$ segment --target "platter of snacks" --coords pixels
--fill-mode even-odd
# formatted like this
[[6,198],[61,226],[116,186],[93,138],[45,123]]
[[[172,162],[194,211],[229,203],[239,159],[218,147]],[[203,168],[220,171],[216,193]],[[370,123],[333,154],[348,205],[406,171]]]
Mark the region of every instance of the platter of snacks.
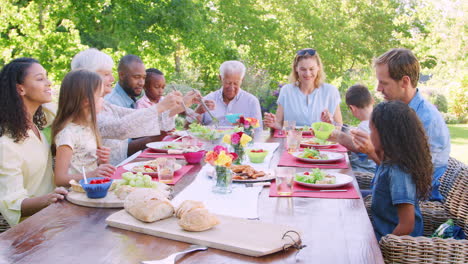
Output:
[[172,205],[170,201],[150,190],[138,190],[128,195],[124,205],[124,209],[109,216],[106,220],[107,225],[126,230],[194,244],[206,245],[210,247],[255,257],[266,255],[283,250],[285,245],[289,243],[287,238],[283,238],[284,233],[290,230],[301,233],[292,227],[277,224],[213,214],[206,209],[203,203],[199,201],[187,200],[183,202],[176,208]]
[[340,187],[350,183],[353,181],[353,178],[347,175],[339,173],[331,172],[325,172],[324,170],[316,169],[311,169],[313,170],[300,173],[296,173],[295,178],[295,182],[301,185],[314,188],[324,188],[324,189]]
[[[119,179],[121,180],[113,179],[110,187],[104,197],[100,198],[89,198],[81,184],[73,180],[70,181],[71,187],[70,191],[65,198],[72,203],[75,204],[88,207],[105,208],[123,208],[126,197],[132,192],[137,189],[145,188],[154,190],[165,197],[170,197],[170,187],[163,183],[152,181],[150,176],[148,176],[150,181],[142,174],[138,175],[134,175],[132,182],[125,179]],[[141,180],[144,184],[139,184]],[[92,184],[92,180],[88,183]]]
[[234,175],[233,176],[233,182],[241,182],[239,183],[245,182],[249,183],[250,182],[255,182],[270,181],[274,179],[275,177],[271,172],[267,171],[263,171],[255,170],[252,166],[248,165],[233,165],[232,164],[231,169]]
[[162,141],[160,142],[153,142],[146,144],[146,148],[147,147],[151,149],[155,152],[163,153],[176,154],[181,154],[184,152],[194,152],[200,150],[200,146],[185,146],[180,142],[169,142]]
[[344,158],[344,155],[340,153],[330,152],[324,152],[311,148],[306,148],[302,151],[289,153],[299,160],[310,163],[332,163]]
[[[129,163],[123,166],[124,169],[130,172],[136,173],[140,173],[154,177],[157,177],[158,174],[157,167],[159,160],[163,159],[165,158],[156,158],[158,159],[148,161],[144,161]],[[182,168],[182,165],[176,162],[174,171],[176,171]]]
[[303,138],[300,143],[301,147],[306,147],[325,148],[329,148],[334,147],[338,145],[336,142],[332,142],[330,141],[324,140],[317,138]]

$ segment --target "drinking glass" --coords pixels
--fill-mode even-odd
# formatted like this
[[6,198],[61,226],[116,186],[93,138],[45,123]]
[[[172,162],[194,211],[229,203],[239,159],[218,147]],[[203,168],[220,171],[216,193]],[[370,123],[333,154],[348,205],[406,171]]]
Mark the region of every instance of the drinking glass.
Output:
[[285,120],[283,123],[283,130],[284,130],[288,133],[290,131],[291,131],[295,130],[296,126],[296,121],[294,120]]
[[174,174],[175,162],[175,158],[165,158],[160,160],[157,166],[159,182],[166,183],[171,183],[173,182]]
[[294,177],[296,169],[295,168],[285,167],[279,167],[275,169],[275,174],[276,186],[278,195],[283,196],[288,196],[292,195],[293,191],[293,187]]
[[301,131],[292,130],[287,133],[286,147],[288,152],[295,152],[299,150],[300,145],[302,138],[302,131]]

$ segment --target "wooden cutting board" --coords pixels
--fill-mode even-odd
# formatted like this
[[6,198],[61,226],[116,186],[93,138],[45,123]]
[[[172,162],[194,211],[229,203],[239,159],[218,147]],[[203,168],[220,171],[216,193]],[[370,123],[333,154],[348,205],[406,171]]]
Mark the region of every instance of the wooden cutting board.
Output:
[[257,257],[266,255],[283,250],[284,245],[292,242],[289,238],[282,239],[283,235],[289,230],[293,230],[299,233],[295,228],[277,224],[263,222],[256,220],[251,220],[219,215],[220,224],[207,231],[199,232],[189,232],[182,229],[178,224],[178,218],[174,217],[150,223],[145,223],[138,220],[129,214],[124,209],[111,215],[106,219],[106,223],[110,226],[132,231],[165,238],[193,244],[197,244],[241,254],[251,256]]
[[123,208],[124,200],[120,200],[113,191],[109,191],[104,198],[95,199],[91,199],[86,196],[86,193],[72,191],[67,194],[66,199],[72,203],[75,204],[88,207],[105,208]]

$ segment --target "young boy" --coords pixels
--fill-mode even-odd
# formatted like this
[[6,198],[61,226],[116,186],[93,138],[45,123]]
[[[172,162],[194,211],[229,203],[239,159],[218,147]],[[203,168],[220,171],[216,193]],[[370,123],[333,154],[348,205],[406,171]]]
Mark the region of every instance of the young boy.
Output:
[[163,99],[163,95],[166,84],[166,81],[163,73],[159,70],[152,68],[146,69],[146,77],[144,86],[145,94],[144,96],[140,98],[137,102],[137,108],[147,108],[153,105],[158,103],[159,101]]
[[[346,103],[354,116],[361,121],[357,128],[370,134],[369,122],[373,109],[374,101],[367,87],[363,85],[357,84],[350,87],[347,91],[345,96],[346,98]],[[374,173],[376,166],[375,162],[368,158],[367,155],[358,152],[352,141],[352,139],[347,130],[348,128],[344,127],[345,132],[335,130],[330,137],[329,140],[335,141],[346,147],[352,152],[350,156],[350,161],[353,170],[357,171]]]

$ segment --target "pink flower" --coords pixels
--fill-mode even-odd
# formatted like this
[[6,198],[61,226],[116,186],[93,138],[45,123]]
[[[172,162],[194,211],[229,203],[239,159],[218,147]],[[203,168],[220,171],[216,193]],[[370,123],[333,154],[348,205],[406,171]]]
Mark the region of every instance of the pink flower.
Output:
[[[241,136],[242,135],[237,134],[239,133],[234,133],[233,135],[232,133],[231,140],[231,144],[239,144]],[[240,133],[242,133],[241,131]]]
[[227,148],[219,145],[218,145],[214,147],[213,151],[219,154],[221,151],[225,151],[226,153],[228,152]]
[[244,116],[241,115],[239,119],[239,123],[242,125],[245,125],[245,120]]

